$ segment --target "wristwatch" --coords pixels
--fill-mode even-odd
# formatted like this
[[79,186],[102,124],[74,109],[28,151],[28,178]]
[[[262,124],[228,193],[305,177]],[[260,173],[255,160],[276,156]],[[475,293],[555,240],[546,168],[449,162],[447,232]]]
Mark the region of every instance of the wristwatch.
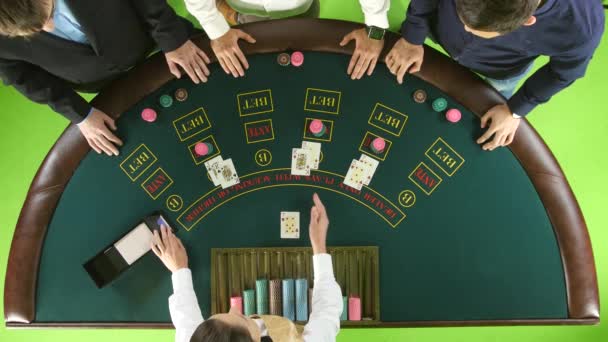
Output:
[[386,30],[382,28],[375,26],[366,26],[366,31],[368,35],[369,38],[376,40],[382,40],[385,34]]

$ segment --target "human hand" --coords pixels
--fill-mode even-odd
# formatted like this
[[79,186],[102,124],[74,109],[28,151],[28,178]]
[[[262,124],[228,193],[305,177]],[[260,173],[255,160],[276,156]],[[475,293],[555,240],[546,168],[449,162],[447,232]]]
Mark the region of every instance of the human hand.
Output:
[[114,132],[117,128],[113,119],[103,112],[94,108],[93,109],[89,116],[77,125],[83,135],[92,149],[99,154],[103,152],[110,156],[114,155],[118,157],[119,153],[118,149],[114,144],[122,146],[123,142],[113,133],[108,129],[108,125]]
[[406,72],[414,73],[420,71],[423,61],[424,53],[424,49],[422,45],[415,45],[408,43],[404,38],[400,38],[395,44],[385,59],[386,64],[392,74],[396,75],[399,84],[403,84],[403,79]]
[[244,71],[243,67],[248,70],[249,65],[245,57],[238,44],[238,39],[243,39],[249,43],[255,43],[256,41],[252,36],[239,29],[230,29],[227,33],[217,39],[211,40],[210,44],[221,66],[226,73],[227,74],[231,74],[235,77],[244,76]]
[[344,46],[354,39],[356,46],[347,69],[347,74],[351,76],[351,79],[361,79],[367,70],[367,76],[371,76],[375,68],[379,56],[384,45],[384,39],[378,40],[369,38],[365,28],[354,30],[345,36],[340,43],[340,46]]
[[159,234],[158,230],[154,230],[153,241],[151,247],[154,253],[172,273],[180,269],[188,267],[188,259],[186,251],[182,243],[167,226],[163,225],[161,227],[161,233]]
[[326,238],[328,229],[329,221],[325,208],[316,192],[313,196],[314,205],[311,209],[309,231],[309,235],[314,254],[326,253]]
[[[502,146],[506,146],[512,143],[516,132],[521,120],[520,118],[514,118],[510,109],[506,104],[502,104],[492,107],[481,119],[481,127],[482,129],[486,127],[489,120],[490,126],[486,132],[477,140],[477,144],[485,144],[481,147],[485,150],[493,151],[496,148]],[[485,143],[493,134],[494,136],[492,141]]]
[[170,71],[177,79],[181,78],[181,72],[178,67],[178,64],[186,72],[194,83],[206,82],[210,73],[207,64],[211,63],[206,53],[197,47],[192,41],[188,40],[181,46],[175,50],[165,53],[165,57]]

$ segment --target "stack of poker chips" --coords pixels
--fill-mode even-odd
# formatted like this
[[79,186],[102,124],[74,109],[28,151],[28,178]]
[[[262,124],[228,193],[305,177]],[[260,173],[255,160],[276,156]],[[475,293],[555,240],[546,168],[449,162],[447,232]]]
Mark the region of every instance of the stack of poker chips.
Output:
[[386,146],[386,143],[384,139],[380,137],[376,137],[378,138],[373,139],[371,143],[370,144],[370,148],[372,152],[376,154],[380,154],[383,153]]
[[282,279],[282,291],[283,299],[282,297],[283,311],[283,317],[291,320],[295,320],[295,296],[294,279]]
[[361,319],[361,301],[360,297],[352,296],[348,298],[348,319],[351,321],[360,321]]
[[281,289],[282,283],[281,279],[272,279],[269,283],[270,310],[270,315],[282,316],[282,310]]
[[296,321],[307,321],[308,317],[308,284],[307,279],[300,278],[296,280]]
[[239,296],[235,296],[230,298],[230,307],[232,308],[236,308],[242,315],[243,311],[243,298]]
[[309,131],[316,137],[321,137],[325,135],[327,131],[326,127],[322,121],[317,119],[313,120],[312,120],[309,126]]
[[257,279],[256,282],[256,299],[257,315],[267,315],[269,312],[268,288],[268,279]]
[[348,320],[348,300],[347,296],[343,296],[342,298],[343,302],[343,308],[342,313],[340,319],[341,321],[345,321]]
[[247,290],[243,291],[243,295],[244,309],[243,314],[246,316],[254,315],[256,310],[255,303],[255,292],[252,288]]

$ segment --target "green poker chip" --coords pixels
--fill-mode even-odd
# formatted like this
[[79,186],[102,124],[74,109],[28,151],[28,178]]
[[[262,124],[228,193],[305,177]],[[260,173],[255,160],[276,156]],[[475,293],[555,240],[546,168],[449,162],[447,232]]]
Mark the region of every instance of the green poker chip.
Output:
[[446,99],[442,98],[436,98],[432,103],[432,107],[434,111],[439,112],[440,112],[446,109],[448,104]]
[[173,104],[173,100],[171,96],[167,95],[162,95],[159,101],[161,106],[166,108],[171,106]]

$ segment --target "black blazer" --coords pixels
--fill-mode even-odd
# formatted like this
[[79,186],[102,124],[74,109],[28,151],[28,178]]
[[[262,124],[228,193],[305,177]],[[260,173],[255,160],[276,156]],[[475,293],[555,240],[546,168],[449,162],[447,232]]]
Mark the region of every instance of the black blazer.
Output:
[[177,15],[165,0],[65,0],[79,22],[91,45],[87,45],[66,40],[43,31],[27,38],[11,38],[0,35],[0,76],[7,85],[11,85],[32,101],[48,105],[54,110],[75,123],[79,122],[87,115],[91,108],[87,101],[75,92],[74,88],[86,88],[88,84],[100,83],[128,70],[146,57],[156,46],[165,52],[173,51],[187,41],[192,31],[192,24]]

